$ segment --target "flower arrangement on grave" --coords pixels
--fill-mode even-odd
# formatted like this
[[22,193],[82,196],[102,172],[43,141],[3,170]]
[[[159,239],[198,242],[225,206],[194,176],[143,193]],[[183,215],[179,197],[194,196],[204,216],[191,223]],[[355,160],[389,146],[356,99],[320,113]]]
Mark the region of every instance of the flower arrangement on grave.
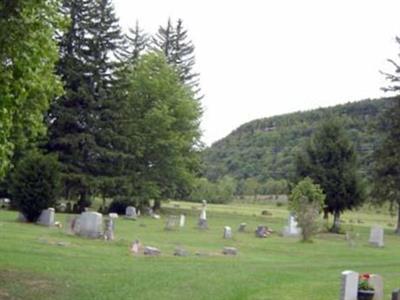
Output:
[[359,276],[358,293],[358,300],[372,300],[374,296],[374,288],[370,285],[369,281],[370,275],[369,273],[364,273]]

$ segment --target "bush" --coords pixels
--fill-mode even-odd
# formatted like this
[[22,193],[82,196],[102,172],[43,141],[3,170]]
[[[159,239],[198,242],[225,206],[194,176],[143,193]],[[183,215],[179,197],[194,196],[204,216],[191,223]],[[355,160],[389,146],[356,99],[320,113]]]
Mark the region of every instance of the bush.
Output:
[[290,208],[295,212],[297,221],[299,226],[302,230],[302,241],[311,241],[312,237],[318,230],[318,225],[316,221],[322,209],[325,197],[322,190],[318,185],[314,184],[310,178],[306,178],[299,182],[292,192],[289,199],[290,203]]
[[36,222],[42,210],[55,206],[59,189],[59,183],[60,179],[59,166],[57,159],[51,155],[45,155],[35,152],[30,152],[18,163],[16,168],[13,172],[11,179],[11,195],[13,204],[26,218],[30,222]]

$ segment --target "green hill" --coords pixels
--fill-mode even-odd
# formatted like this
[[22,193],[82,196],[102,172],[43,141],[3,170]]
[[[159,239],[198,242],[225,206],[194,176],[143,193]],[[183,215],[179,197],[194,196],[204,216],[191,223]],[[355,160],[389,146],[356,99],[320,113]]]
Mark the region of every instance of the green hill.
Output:
[[226,137],[216,142],[203,152],[204,164],[204,175],[211,180],[215,180],[225,175],[229,175],[239,179],[254,177],[261,181],[272,178],[277,179],[289,179],[294,172],[294,159],[296,151],[300,151],[304,142],[308,139],[318,125],[330,115],[338,116],[343,120],[343,124],[357,151],[360,165],[360,170],[368,175],[371,163],[371,154],[379,138],[374,125],[380,114],[389,103],[391,98],[382,98],[382,99],[358,101],[326,108],[321,108],[309,111],[293,113],[254,120],[239,127]]

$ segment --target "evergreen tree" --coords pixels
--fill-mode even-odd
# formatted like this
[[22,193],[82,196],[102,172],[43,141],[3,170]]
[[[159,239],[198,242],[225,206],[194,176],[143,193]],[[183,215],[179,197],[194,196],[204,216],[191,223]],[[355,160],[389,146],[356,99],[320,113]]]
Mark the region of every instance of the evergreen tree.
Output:
[[182,20],[178,19],[175,28],[172,24],[171,20],[169,18],[166,27],[160,26],[157,34],[153,39],[154,49],[163,52],[167,59],[167,62],[175,67],[181,82],[188,86],[193,91],[195,95],[199,95],[199,74],[193,71],[194,64],[195,66],[194,46],[191,40],[189,40],[187,30],[184,29]]
[[[395,231],[400,236],[400,95],[389,100],[390,105],[386,109],[381,116],[378,128],[383,137],[374,152],[374,171],[373,176],[374,182],[373,191],[373,195],[377,202],[382,202],[386,201],[390,202],[391,206],[397,205],[398,213],[398,219]],[[387,91],[396,92],[400,91],[400,67],[394,60],[388,60],[395,68],[395,74],[383,73],[391,84],[382,90]],[[400,38],[396,36],[396,42],[400,45]]]
[[69,30],[59,38],[60,48],[60,60],[57,70],[64,83],[65,95],[54,102],[48,117],[50,130],[48,147],[50,151],[58,153],[62,165],[64,192],[66,197],[78,195],[82,206],[88,205],[87,201],[99,179],[105,172],[109,172],[113,162],[109,157],[114,153],[110,150],[106,141],[112,122],[103,122],[102,116],[112,96],[110,91],[115,80],[114,75],[115,64],[112,60],[119,48],[121,37],[118,25],[110,0],[93,1],[85,0],[64,0],[61,11],[70,18]]
[[138,21],[136,21],[136,23],[135,28],[129,28],[129,32],[126,38],[128,42],[128,48],[127,52],[130,53],[127,55],[130,63],[134,63],[138,60],[140,55],[146,50],[148,46],[149,40],[148,36],[143,31],[140,27]]
[[357,173],[357,165],[355,153],[353,146],[344,131],[338,119],[329,119],[320,126],[306,145],[304,152],[298,155],[296,163],[296,170],[298,178],[310,177],[316,184],[320,185],[326,195],[325,202],[325,208],[326,212],[332,213],[334,217],[333,225],[331,229],[332,232],[338,232],[340,227],[340,213],[347,209],[351,209],[361,204],[364,200],[362,187],[360,179]]

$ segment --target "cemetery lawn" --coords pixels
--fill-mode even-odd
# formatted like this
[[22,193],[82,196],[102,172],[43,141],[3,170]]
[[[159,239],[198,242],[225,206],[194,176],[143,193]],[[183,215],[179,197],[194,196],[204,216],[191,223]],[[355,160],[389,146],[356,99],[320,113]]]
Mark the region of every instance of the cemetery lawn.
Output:
[[[90,240],[66,234],[64,229],[42,227],[37,225],[19,223],[15,221],[17,213],[10,211],[0,211],[0,299],[150,299],[265,299],[282,300],[287,299],[314,300],[338,299],[340,287],[340,274],[344,269],[383,275],[386,300],[394,288],[400,287],[400,238],[393,233],[394,218],[384,213],[374,214],[365,210],[345,214],[343,228],[348,230],[351,226],[360,235],[352,249],[345,240],[345,236],[325,233],[320,234],[313,243],[301,243],[295,238],[286,238],[278,236],[287,220],[288,211],[284,206],[268,205],[209,205],[207,212],[209,230],[199,231],[196,227],[199,210],[195,210],[200,204],[172,202],[164,205],[163,214],[160,220],[143,217],[136,221],[119,218],[116,222],[116,240],[111,242],[100,240]],[[160,257],[133,256],[129,252],[129,246],[134,239],[139,239],[143,244],[159,248],[163,252]],[[379,249],[368,245],[369,228],[373,224],[379,224],[385,227],[385,248]],[[187,213],[186,226],[178,231],[164,231],[165,214],[180,214]],[[262,240],[254,236],[255,227],[263,223],[276,231],[272,236]],[[235,257],[222,256],[221,251],[224,246],[236,247],[240,253]],[[173,251],[178,244],[189,251],[189,257],[173,257]],[[234,234],[233,240],[223,240],[223,226],[231,226]],[[238,233],[237,229],[241,222],[247,222],[247,233]],[[64,223],[66,215],[56,213],[56,219]],[[268,209],[272,216],[260,216],[263,209]],[[205,255],[196,257],[196,251]]]

